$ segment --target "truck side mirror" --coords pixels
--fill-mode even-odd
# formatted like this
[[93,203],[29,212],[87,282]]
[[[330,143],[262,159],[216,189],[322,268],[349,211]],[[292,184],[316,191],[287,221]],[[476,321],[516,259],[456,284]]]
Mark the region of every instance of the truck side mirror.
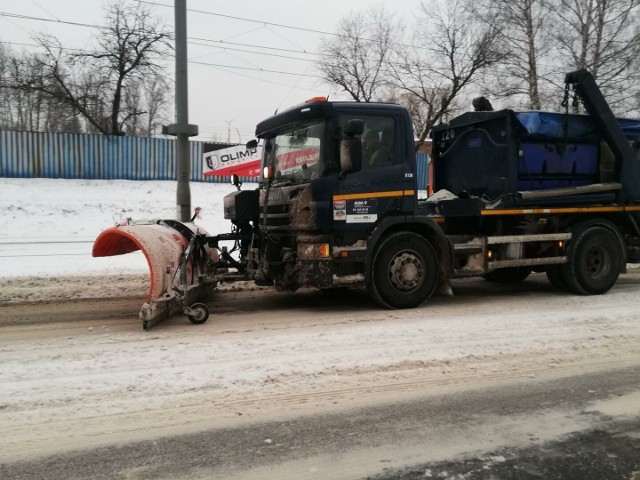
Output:
[[359,171],[362,165],[362,146],[360,140],[357,138],[346,138],[340,141],[340,169],[342,174]]
[[246,146],[247,150],[251,150],[257,148],[258,144],[258,141],[255,139],[253,139],[248,142],[247,142]]

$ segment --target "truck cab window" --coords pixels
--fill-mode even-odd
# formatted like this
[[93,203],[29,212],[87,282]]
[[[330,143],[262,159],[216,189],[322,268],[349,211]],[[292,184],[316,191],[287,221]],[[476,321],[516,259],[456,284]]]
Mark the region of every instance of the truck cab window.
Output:
[[394,162],[394,147],[395,123],[394,118],[378,116],[361,116],[343,115],[340,119],[339,126],[344,127],[348,121],[357,118],[363,120],[365,126],[362,135],[358,136],[362,144],[362,170],[392,165]]
[[286,181],[290,183],[299,183],[307,181],[320,175],[323,169],[322,154],[324,141],[325,123],[324,119],[300,123],[287,127],[277,132],[273,136],[265,138],[265,147],[263,155],[263,165],[272,167],[276,181]]

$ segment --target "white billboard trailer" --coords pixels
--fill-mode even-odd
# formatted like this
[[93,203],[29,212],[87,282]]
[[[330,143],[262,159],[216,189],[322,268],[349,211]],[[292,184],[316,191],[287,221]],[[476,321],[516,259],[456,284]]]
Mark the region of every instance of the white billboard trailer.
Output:
[[253,149],[247,149],[245,145],[238,145],[229,147],[210,144],[206,144],[204,148],[203,161],[203,174],[206,176],[225,176],[233,174],[246,177],[259,177],[262,151],[262,146],[258,146]]

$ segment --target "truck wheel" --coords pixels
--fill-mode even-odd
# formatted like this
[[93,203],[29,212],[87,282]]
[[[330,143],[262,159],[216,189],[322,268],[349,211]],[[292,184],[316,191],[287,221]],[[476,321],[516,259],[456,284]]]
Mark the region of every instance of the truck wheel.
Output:
[[552,265],[547,267],[546,274],[549,281],[554,288],[559,291],[563,292],[567,292],[569,289],[563,275],[562,270],[560,265]]
[[206,322],[209,317],[209,310],[206,305],[200,303],[196,303],[190,306],[190,312],[187,316],[191,323],[198,325]]
[[594,226],[587,229],[578,234],[569,247],[568,256],[568,263],[561,266],[563,277],[570,291],[579,294],[593,295],[606,293],[616,282],[619,275],[621,263],[624,257],[623,248],[616,234],[605,227]]
[[483,275],[484,279],[491,282],[506,284],[514,284],[519,283],[524,280],[530,275],[531,271],[530,267],[512,267],[510,268],[504,268],[492,271]]
[[375,301],[388,308],[412,308],[418,306],[431,296],[437,286],[438,278],[438,268],[437,257],[433,248],[430,243],[418,234],[407,232],[398,232],[390,235],[382,240],[373,258],[369,290]]

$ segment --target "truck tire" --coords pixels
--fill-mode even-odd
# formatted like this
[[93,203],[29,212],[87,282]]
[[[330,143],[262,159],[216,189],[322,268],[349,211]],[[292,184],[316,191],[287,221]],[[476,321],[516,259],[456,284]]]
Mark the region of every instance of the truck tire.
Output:
[[592,226],[579,233],[568,247],[568,263],[561,266],[563,277],[570,291],[577,294],[590,295],[602,294],[608,291],[617,281],[620,271],[620,267],[624,258],[624,250],[617,235],[608,228],[600,226]]
[[560,265],[552,265],[546,268],[546,273],[547,277],[552,286],[557,290],[563,292],[568,292],[569,288],[566,282]]
[[396,232],[383,239],[374,254],[368,288],[370,295],[380,304],[388,308],[411,308],[419,306],[432,295],[438,283],[438,260],[434,249],[430,243],[420,235],[410,232]]
[[531,271],[530,267],[513,267],[509,268],[504,268],[492,271],[482,276],[485,280],[492,282],[504,284],[514,284],[522,282],[530,275]]

